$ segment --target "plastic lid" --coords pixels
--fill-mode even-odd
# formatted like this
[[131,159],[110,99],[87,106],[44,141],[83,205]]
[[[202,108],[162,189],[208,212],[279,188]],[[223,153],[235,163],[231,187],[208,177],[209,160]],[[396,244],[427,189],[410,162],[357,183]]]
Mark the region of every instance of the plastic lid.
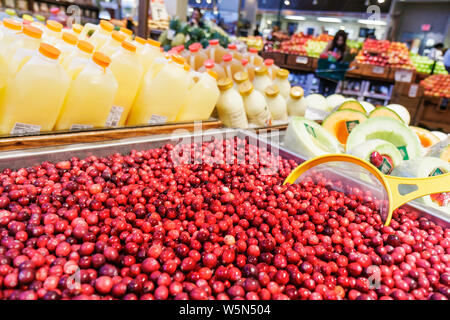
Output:
[[143,38],[141,37],[136,36],[135,39],[136,42],[142,45],[145,45],[147,41]]
[[205,60],[204,64],[205,68],[210,69],[214,68],[215,64],[215,61],[211,59],[206,59],[208,60]]
[[231,56],[233,55],[227,54],[225,55],[224,55],[222,59],[223,59],[224,62],[228,62],[232,60],[233,57]]
[[249,95],[253,92],[254,88],[254,87],[250,81],[247,81],[239,85],[239,93],[244,96],[248,96]]
[[267,74],[268,71],[266,67],[264,66],[260,67],[255,68],[255,75],[259,76],[263,76],[263,75]]
[[80,40],[77,45],[77,48],[82,51],[86,53],[91,54],[93,52],[94,48],[94,47],[90,42],[82,40]]
[[179,53],[183,52],[185,49],[184,45],[180,45],[173,48],[178,53]]
[[59,50],[55,47],[49,44],[45,43],[41,43],[39,48],[39,52],[46,57],[55,60],[60,56],[60,50]]
[[234,80],[239,84],[243,83],[244,82],[249,80],[249,77],[247,73],[243,71],[239,71],[234,74]]
[[35,17],[38,21],[45,22],[45,17],[41,15],[37,14],[36,13]]
[[153,46],[156,47],[160,47],[161,45],[161,43],[157,41],[152,39],[148,39],[147,42],[148,44]]
[[46,25],[49,30],[56,32],[61,32],[63,25],[60,23],[56,21],[52,20],[47,20],[47,21]]
[[184,65],[184,70],[188,72],[191,70],[191,66],[187,64]]
[[237,48],[236,44],[229,44],[228,47],[228,49],[233,50],[237,50]]
[[218,80],[218,74],[212,70],[208,70],[207,73],[208,74],[216,80]]
[[276,76],[281,79],[287,79],[289,75],[290,74],[288,70],[284,69],[279,69],[277,72]]
[[22,29],[22,24],[17,21],[13,19],[7,18],[6,17],[3,21],[3,25],[7,28],[12,30],[19,31]]
[[34,18],[30,15],[28,14],[23,14],[22,18],[24,22],[26,21],[30,22],[34,22]]
[[212,45],[218,45],[219,44],[219,40],[217,39],[213,39],[209,41],[209,44]]
[[129,29],[122,27],[120,29],[121,32],[127,34],[125,35],[131,36],[133,35],[133,31]]
[[121,45],[123,48],[131,52],[136,52],[136,46],[130,42],[128,41],[123,41]]
[[268,59],[264,60],[264,64],[267,66],[271,66],[274,65],[274,60],[272,59]]
[[37,39],[41,39],[43,31],[39,29],[39,28],[28,25],[23,27],[23,33],[28,36]]
[[295,86],[291,88],[290,95],[293,99],[301,99],[304,95],[304,89],[299,86]]
[[51,13],[54,14],[58,14],[60,11],[61,10],[57,7],[52,7],[50,10]]
[[273,98],[277,96],[280,92],[279,87],[276,85],[269,85],[265,90],[266,97],[267,96]]
[[233,87],[233,83],[231,79],[229,78],[222,78],[218,80],[218,86],[221,91],[225,91]]
[[177,55],[173,55],[171,58],[173,62],[174,62],[180,65],[184,65],[185,63],[185,59],[181,56]]
[[258,49],[251,47],[253,48],[249,48],[249,52],[254,53],[258,53]]
[[62,38],[65,42],[72,45],[76,45],[76,44],[78,40],[77,36],[74,35],[68,32],[64,32]]
[[72,29],[75,33],[80,34],[82,32],[83,28],[83,26],[78,24],[73,24],[72,27]]
[[113,32],[112,30],[111,36],[114,40],[121,43],[122,42],[125,40],[126,36],[121,33],[118,31],[114,30]]
[[108,32],[112,32],[114,28],[114,25],[108,21],[104,20],[101,20],[100,23],[100,27],[104,30]]
[[250,61],[246,59],[242,59],[241,62],[243,66],[246,66],[249,62]]
[[100,52],[95,52],[92,59],[98,65],[104,68],[107,68],[110,64],[111,63],[111,59],[106,55]]
[[17,15],[15,10],[10,8],[7,8],[5,11],[6,14],[10,16],[15,16]]
[[195,44],[191,44],[189,47],[189,51],[193,53],[198,52],[200,48],[197,44],[198,43],[193,43]]

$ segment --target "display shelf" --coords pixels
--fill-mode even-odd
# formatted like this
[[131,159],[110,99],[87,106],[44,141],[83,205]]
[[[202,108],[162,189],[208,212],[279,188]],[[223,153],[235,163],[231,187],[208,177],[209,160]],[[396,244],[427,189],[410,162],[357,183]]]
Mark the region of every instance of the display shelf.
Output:
[[44,133],[38,135],[28,136],[0,137],[0,150],[12,150],[50,146],[56,146],[77,143],[99,142],[109,140],[145,136],[155,134],[169,134],[177,130],[181,130],[194,131],[197,127],[201,127],[203,131],[209,129],[222,128],[222,123],[218,120],[211,120],[197,124],[192,122],[186,123],[178,123],[162,125],[116,128],[108,128],[85,131]]

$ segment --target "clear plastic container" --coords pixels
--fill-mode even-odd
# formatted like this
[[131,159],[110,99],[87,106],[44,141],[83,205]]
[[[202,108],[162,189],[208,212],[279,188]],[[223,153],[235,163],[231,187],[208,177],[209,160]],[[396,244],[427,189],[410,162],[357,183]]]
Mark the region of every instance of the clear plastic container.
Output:
[[259,91],[255,90],[252,84],[247,81],[239,86],[239,91],[243,98],[245,109],[249,123],[258,126],[269,126],[272,121],[272,117],[270,112],[266,101],[263,95]]
[[160,70],[153,78],[148,73],[144,79],[144,83],[140,90],[127,121],[127,125],[152,124],[162,124],[168,122],[174,122],[180,110],[184,108],[187,103],[188,91],[190,80],[188,72],[184,68],[185,60],[180,56],[176,55],[171,57],[172,61],[162,66]]
[[75,35],[68,32],[63,32],[62,39],[58,40],[55,45],[61,52],[60,58],[60,62],[63,63],[66,58],[76,49],[76,45],[78,41],[78,39]]
[[235,60],[241,61],[244,57],[242,53],[237,50],[237,45],[235,44],[229,44],[228,47],[228,53],[232,55]]
[[200,43],[195,43],[189,46],[189,54],[187,58],[186,59],[189,64],[193,69],[197,71],[202,67],[204,63],[208,58],[207,55],[200,49],[202,48]]
[[132,30],[122,27],[120,29],[120,33],[124,35],[126,38],[126,40],[130,41],[132,40],[133,32]]
[[63,106],[55,126],[55,130],[72,130],[89,128],[94,127],[104,127],[112,110],[114,98],[116,94],[118,87],[117,81],[109,67],[111,61],[109,57],[99,52],[96,52],[86,66],[75,78],[71,83]]
[[94,50],[94,46],[90,43],[86,41],[82,40],[78,42],[77,47],[63,62],[62,64],[71,79],[74,79],[78,74],[86,65],[90,60]]
[[120,49],[115,53],[111,57],[112,62],[110,67],[112,72],[117,80],[119,87],[114,100],[115,114],[114,116],[117,121],[111,121],[108,126],[124,126],[139,88],[143,74],[143,69],[136,51],[136,46],[127,41],[124,41]]
[[98,51],[103,53],[109,57],[111,57],[116,51],[120,50],[122,42],[125,41],[126,37],[123,33],[113,30],[110,37],[103,47],[101,47]]
[[[111,34],[114,29],[114,25],[111,23],[105,20],[101,20],[98,29],[97,27],[94,33],[90,38],[90,40],[95,46],[95,50],[97,51],[102,48],[105,44],[110,38]],[[85,28],[86,30],[86,25]]]
[[270,78],[272,81],[276,79],[276,76],[279,69],[279,67],[278,67],[274,64],[274,60],[272,59],[267,59],[263,61],[268,71],[268,74]]
[[81,38],[82,32],[84,27],[82,25],[78,24],[72,24],[72,28],[67,32],[74,34],[73,35],[77,36],[77,38]]
[[244,58],[245,58],[250,61],[249,62],[249,63],[256,67],[260,67],[264,65],[264,59],[258,55],[258,50],[255,48],[250,48]]
[[306,112],[307,104],[304,97],[304,91],[301,87],[297,86],[291,88],[290,94],[287,100],[287,107],[288,115],[291,116],[299,116],[304,117]]
[[268,75],[266,66],[261,66],[263,67],[259,67],[255,68],[255,77],[253,83],[254,86],[256,90],[261,91],[259,92],[264,93],[265,89],[272,84],[272,81]]
[[56,21],[52,20],[47,20],[46,25],[43,36],[42,37],[43,42],[48,43],[54,45],[62,38],[62,33],[63,25],[60,23]]
[[241,96],[233,87],[233,83],[231,79],[227,78],[223,78],[218,80],[218,86],[221,92],[220,97],[217,103],[217,110],[219,118],[225,126],[235,128],[248,129],[248,122],[246,114],[243,100]]
[[12,134],[35,133],[41,131],[52,131],[64,101],[70,82],[69,78],[63,68],[58,62],[60,53],[58,49],[48,44],[42,43],[37,51],[33,56],[18,72],[8,85],[3,105],[0,108],[0,133],[5,134],[11,133]]
[[253,81],[255,77],[255,68],[252,64],[251,65],[247,59],[242,59],[241,62],[245,72],[247,73],[251,82],[253,82]]
[[83,28],[80,36],[80,40],[89,40],[92,35],[100,28],[100,25],[90,23],[86,23]]
[[244,83],[247,82],[249,82],[249,78],[248,74],[244,71],[240,71],[236,73],[235,73],[233,78],[234,82],[234,87],[239,93],[239,86]]
[[268,106],[273,120],[282,121],[287,121],[288,117],[286,101],[280,93],[280,91],[277,85],[271,85],[265,89],[265,95]]
[[222,47],[219,43],[219,40],[215,39],[209,41],[209,46],[205,51],[206,54],[208,58],[209,59],[213,60],[218,64],[222,63],[222,57],[228,53],[226,49]]
[[209,59],[205,61],[203,67],[201,67],[198,71],[203,73],[206,72],[211,71],[215,72],[218,76],[218,78],[219,80],[225,78],[226,78],[226,74],[224,70],[220,64],[216,64],[214,61],[214,60]]
[[241,62],[233,58],[231,54],[227,54],[223,56],[223,60],[222,65],[223,68],[227,77],[231,79],[233,79],[234,78],[234,74],[243,70],[243,67]]
[[185,107],[181,109],[176,119],[177,122],[186,121],[205,120],[209,119],[220,96],[220,92],[217,86],[217,74],[212,71],[208,71],[207,73],[199,74],[196,82],[189,92],[188,101]]
[[278,86],[280,90],[280,94],[286,99],[290,96],[291,87],[290,83],[288,79],[289,75],[289,71],[285,69],[279,69],[276,74],[276,78],[273,83],[274,84]]
[[148,71],[151,65],[152,65],[156,58],[160,58],[163,59],[165,55],[161,52],[160,47],[161,46],[160,42],[150,39],[148,39],[142,50],[139,54],[144,71],[144,74]]
[[17,38],[9,47],[5,55],[5,59],[9,64],[9,73],[12,78],[28,60],[34,55],[40,44],[42,35],[42,31],[36,27],[28,26],[24,26],[22,31],[23,33],[17,37]]
[[15,20],[7,18],[5,18],[0,26],[0,55],[5,55],[8,48],[17,38],[18,35],[22,29],[22,24],[19,22]]

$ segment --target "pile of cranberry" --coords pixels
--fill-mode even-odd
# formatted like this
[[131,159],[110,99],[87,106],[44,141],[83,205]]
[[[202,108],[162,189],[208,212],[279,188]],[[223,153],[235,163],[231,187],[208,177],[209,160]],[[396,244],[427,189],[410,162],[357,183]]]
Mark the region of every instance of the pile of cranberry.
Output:
[[[384,227],[374,200],[368,192],[353,189],[351,194],[334,191],[325,178],[307,179],[296,185],[282,186],[283,181],[297,164],[265,152],[243,140],[235,139],[234,155],[244,157],[246,164],[226,164],[222,153],[214,152],[218,147],[229,146],[230,140],[218,140],[195,145],[190,155],[193,160],[203,159],[204,164],[174,164],[173,158],[176,153],[171,145],[145,151],[133,151],[128,155],[115,154],[105,158],[90,157],[83,160],[75,158],[57,163],[45,162],[38,166],[0,172],[0,299],[263,299],[338,299],[448,299],[450,295],[450,231],[403,209],[398,209],[390,226]],[[267,174],[267,169],[273,168],[273,160],[279,165],[275,174]]]

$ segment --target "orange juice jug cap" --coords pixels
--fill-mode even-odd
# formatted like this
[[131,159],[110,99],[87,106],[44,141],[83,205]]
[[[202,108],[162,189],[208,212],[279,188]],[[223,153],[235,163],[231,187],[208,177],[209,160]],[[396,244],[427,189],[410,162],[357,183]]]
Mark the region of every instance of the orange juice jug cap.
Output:
[[233,55],[227,54],[225,55],[224,55],[222,59],[223,59],[224,62],[228,62],[232,60],[233,57],[231,56]]
[[142,45],[145,45],[147,41],[143,38],[141,37],[136,36],[135,39],[136,42]]
[[303,97],[304,95],[304,89],[299,86],[295,86],[291,88],[290,95],[293,99],[299,99]]
[[107,68],[110,64],[111,63],[111,59],[106,55],[100,52],[95,52],[92,59],[98,65],[104,68]]
[[19,31],[22,29],[22,24],[17,21],[13,19],[7,18],[6,17],[3,21],[3,25],[7,28],[12,30]]
[[243,66],[245,66],[250,62],[246,59],[242,59],[241,62]]
[[243,83],[244,82],[249,80],[248,74],[244,71],[239,71],[234,74],[234,80],[239,84]]
[[179,54],[185,50],[185,49],[184,45],[180,45],[173,48],[178,54]]
[[23,31],[24,34],[28,36],[36,39],[40,39],[42,36],[42,30],[36,27],[35,27],[28,25],[26,26],[24,26]]
[[253,92],[254,88],[254,87],[250,81],[247,81],[239,85],[239,93],[244,96],[248,96],[249,95]]
[[125,40],[126,36],[119,32],[114,30],[113,32],[112,30],[111,36],[115,41],[119,42],[123,42]]
[[77,48],[86,53],[91,54],[93,52],[94,48],[94,46],[90,43],[88,41],[80,40],[77,45]]
[[49,44],[45,43],[41,43],[39,48],[39,52],[46,57],[55,60],[60,56],[60,50],[59,50],[55,47]]
[[174,62],[180,65],[184,65],[185,63],[185,59],[181,56],[177,55],[173,55],[171,58],[173,62]]
[[124,33],[129,36],[132,36],[133,32],[132,30],[122,27],[121,26],[120,30],[123,34]]
[[207,59],[204,63],[205,68],[210,69],[214,68],[215,64],[215,61],[211,59]]
[[65,42],[72,45],[76,45],[78,38],[74,35],[70,33],[66,32],[64,32],[62,38]]
[[128,41],[123,41],[121,45],[123,48],[131,52],[136,52],[136,46],[130,42]]
[[49,30],[56,32],[61,32],[63,25],[60,23],[56,21],[52,20],[47,20],[47,21],[46,25]]
[[218,82],[218,86],[221,91],[225,91],[231,88],[232,88],[233,84],[232,80],[229,78],[220,78]]
[[188,72],[191,70],[191,66],[187,64],[184,65],[184,70]]
[[219,40],[217,39],[213,39],[209,41],[209,44],[212,45],[218,45],[219,44]]
[[268,73],[266,72],[268,72],[266,67],[264,66],[260,67],[255,68],[255,74],[258,76],[262,76],[266,74]]
[[83,26],[79,24],[73,24],[72,27],[72,29],[75,33],[80,34],[82,32],[83,28]]
[[251,48],[250,47],[249,52],[254,53],[258,53],[258,49],[255,48]]
[[152,39],[148,39],[147,42],[150,45],[156,47],[160,47],[161,45],[161,43],[157,41]]
[[237,48],[236,44],[229,44],[228,47],[228,49],[232,50],[236,50]]
[[200,48],[199,47],[198,45],[194,43],[195,44],[191,44],[189,47],[189,51],[193,53],[198,52]]
[[218,74],[212,70],[208,70],[207,73],[208,74],[216,80],[218,79]]
[[101,20],[100,23],[100,27],[104,30],[108,32],[112,32],[114,28],[114,25],[108,21],[104,20]]
[[287,79],[289,75],[290,74],[288,70],[284,69],[279,69],[276,74],[278,78],[283,79]]
[[265,65],[268,66],[272,66],[274,64],[274,60],[272,59],[268,59],[264,60]]
[[278,86],[276,85],[269,85],[265,90],[266,97],[267,96],[273,98],[277,96],[278,95],[280,91]]

